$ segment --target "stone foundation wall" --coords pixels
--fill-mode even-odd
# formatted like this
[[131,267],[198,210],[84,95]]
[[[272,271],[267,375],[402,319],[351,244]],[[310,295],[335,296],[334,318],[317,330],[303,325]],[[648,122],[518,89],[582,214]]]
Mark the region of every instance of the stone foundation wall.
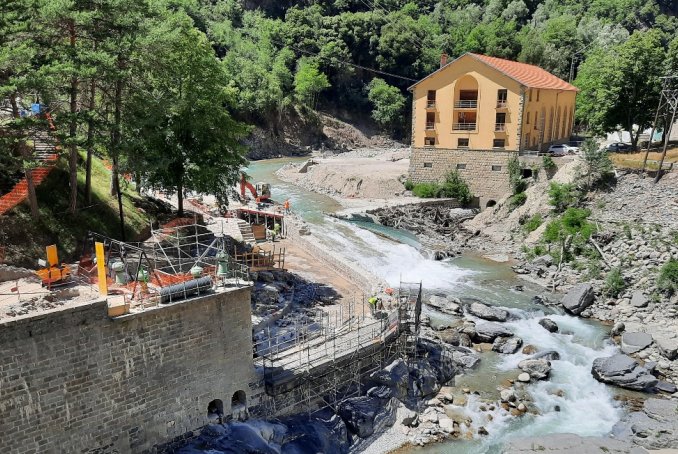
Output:
[[492,199],[497,200],[510,192],[508,165],[509,160],[518,154],[516,151],[492,150],[444,149],[430,147],[432,148],[412,148],[409,174],[409,178],[413,183],[432,182],[442,182],[449,171],[458,170],[463,179],[467,182],[473,195],[482,199]]
[[188,439],[207,423],[207,404],[214,399],[222,399],[225,415],[231,413],[231,398],[236,391],[246,392],[246,406],[257,405],[255,393],[262,394],[252,361],[250,291],[249,287],[186,300],[140,313],[113,318],[107,316],[106,300],[89,302],[73,308],[0,322],[0,453],[98,453],[155,453],[167,449],[170,443]]

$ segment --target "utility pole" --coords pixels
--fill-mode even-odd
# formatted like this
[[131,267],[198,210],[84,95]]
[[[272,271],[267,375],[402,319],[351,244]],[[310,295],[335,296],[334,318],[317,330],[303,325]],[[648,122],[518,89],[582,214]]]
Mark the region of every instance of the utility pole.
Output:
[[671,115],[671,120],[666,126],[666,131],[664,131],[665,140],[664,141],[662,154],[655,180],[656,184],[661,177],[663,164],[666,155],[669,139],[678,108],[678,75],[672,75],[670,76],[662,77],[662,89],[659,102],[656,113],[655,118],[649,139],[643,163],[643,173],[646,169],[647,161],[654,134],[657,128],[657,124],[660,118],[665,116],[667,120],[670,111]]

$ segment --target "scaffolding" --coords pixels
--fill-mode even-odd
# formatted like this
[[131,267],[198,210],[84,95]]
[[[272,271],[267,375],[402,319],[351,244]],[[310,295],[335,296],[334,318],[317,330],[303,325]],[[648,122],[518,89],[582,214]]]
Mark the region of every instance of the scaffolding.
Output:
[[264,339],[254,343],[254,350],[257,357],[254,362],[263,372],[262,383],[267,397],[260,407],[258,417],[269,417],[298,411],[304,407],[310,418],[313,412],[327,407],[337,413],[342,402],[360,395],[366,377],[382,369],[395,358],[401,358],[409,362],[416,359],[418,354],[417,345],[421,307],[421,284],[402,283],[398,292],[383,305],[384,310],[376,310],[372,316],[365,308],[365,296],[360,301],[361,311],[355,298],[344,309],[342,305],[332,314],[317,308],[306,322],[295,326],[293,330],[279,333],[268,331]]

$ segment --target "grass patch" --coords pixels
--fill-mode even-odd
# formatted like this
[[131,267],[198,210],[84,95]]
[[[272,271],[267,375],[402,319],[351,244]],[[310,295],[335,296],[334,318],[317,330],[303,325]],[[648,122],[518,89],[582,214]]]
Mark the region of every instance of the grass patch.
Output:
[[616,298],[625,290],[626,286],[626,282],[622,276],[620,267],[615,267],[607,274],[603,288],[603,292],[608,295]]
[[[615,165],[622,167],[638,168],[642,168],[643,163],[645,156],[645,151],[634,153],[610,153],[609,155]],[[659,151],[650,151],[648,158],[647,168],[654,170],[658,170],[658,166],[656,163],[648,161],[659,161],[661,158],[661,150]],[[678,147],[669,147],[665,159],[665,164],[672,162],[678,162]]]
[[[85,181],[84,163],[79,169],[78,178],[78,211],[74,214],[68,213],[69,182],[68,165],[65,158],[61,158],[50,174],[36,190],[40,215],[40,219],[36,222],[32,220],[28,200],[24,201],[8,213],[0,217],[0,244],[7,246],[7,262],[21,266],[36,267],[38,258],[45,258],[45,247],[56,243],[60,260],[67,261],[76,259],[81,253],[81,247],[88,231],[94,231],[116,239],[121,239],[121,233],[117,198],[109,195],[110,173],[99,159],[93,158],[92,167],[92,195],[91,204],[86,202],[84,193]],[[154,218],[136,209],[132,200],[141,198],[132,187],[126,186],[123,190],[123,205],[126,241],[133,241]]]
[[526,232],[530,233],[534,231],[542,225],[544,221],[543,220],[541,214],[536,214],[527,220],[523,227],[523,228]]
[[660,291],[670,295],[674,294],[678,288],[678,261],[672,257],[660,270],[657,280],[657,286]]

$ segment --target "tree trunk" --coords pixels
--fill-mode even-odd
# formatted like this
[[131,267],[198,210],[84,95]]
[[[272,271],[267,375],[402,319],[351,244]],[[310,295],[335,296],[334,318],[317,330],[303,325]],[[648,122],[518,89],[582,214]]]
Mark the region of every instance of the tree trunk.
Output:
[[119,187],[118,174],[118,157],[120,140],[121,114],[122,82],[121,80],[116,81],[114,115],[114,128],[113,128],[111,141],[113,157],[113,165],[111,178],[110,195],[113,196],[117,195],[118,185]]
[[[25,169],[25,176],[27,183],[27,189],[29,202],[31,211],[31,215],[34,221],[39,221],[39,213],[36,193],[35,191],[35,187],[32,175],[32,169]],[[18,143],[19,151],[25,163],[26,163],[32,160],[31,154],[26,143],[25,137],[22,137]],[[20,118],[20,111],[16,101],[16,97],[13,93],[10,97],[10,101],[14,118]]]
[[[70,149],[69,160],[69,182],[70,192],[69,197],[68,212],[75,213],[77,206],[77,177],[78,147],[76,142],[77,126],[77,121],[76,117],[77,109],[77,96],[79,83],[76,75],[71,75],[71,82],[70,105],[71,122],[70,120],[69,137],[71,142],[69,145]],[[69,23],[70,42],[71,49],[75,49],[75,35],[74,22],[72,19]]]
[[[91,185],[91,173],[93,149],[94,127],[94,122],[92,117],[96,104],[95,105],[96,85],[96,79],[93,78],[90,84],[89,114],[87,138],[87,149],[86,170],[85,193],[85,197],[88,204],[91,204],[91,194],[92,190]],[[96,55],[98,43],[96,39],[94,39],[93,48],[93,53]],[[97,31],[97,26],[94,26],[95,32]]]
[[178,198],[178,211],[177,216],[181,218],[184,214],[183,203],[183,187],[180,185],[178,189],[178,194],[177,192]]

